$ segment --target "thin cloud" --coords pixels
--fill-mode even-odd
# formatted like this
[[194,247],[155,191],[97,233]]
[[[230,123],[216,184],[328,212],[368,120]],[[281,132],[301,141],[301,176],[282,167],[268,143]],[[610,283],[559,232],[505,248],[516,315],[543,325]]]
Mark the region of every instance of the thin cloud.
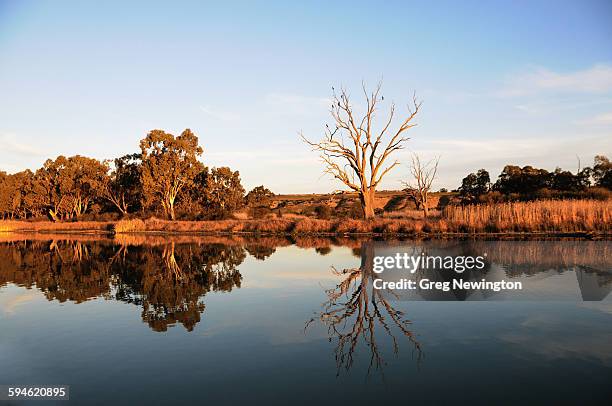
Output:
[[595,116],[581,122],[579,122],[580,124],[595,125],[608,125],[612,124],[612,111],[608,112],[606,112]]
[[309,114],[318,114],[323,111],[326,112],[331,104],[331,98],[313,97],[283,93],[269,93],[264,98],[264,102],[268,105],[284,113],[304,115]]
[[571,96],[548,98],[533,100],[514,106],[515,109],[532,115],[539,114],[556,114],[580,109],[592,111],[597,111],[612,105],[612,99],[606,95],[600,96],[576,97],[576,95]]
[[[448,156],[452,156],[452,163],[463,164],[496,160],[502,163],[512,163],[507,160],[518,158],[522,161],[534,158],[547,158],[554,166],[561,155],[573,159],[576,153],[581,153],[594,156],[603,149],[608,149],[610,145],[606,134],[594,133],[571,138],[561,138],[548,135],[544,135],[521,138],[509,137],[495,139],[475,140],[464,140],[442,139],[432,140],[425,144],[425,148],[420,149],[430,154],[434,152]],[[475,156],[480,157],[477,161]]]
[[261,166],[263,163],[266,166],[279,165],[302,166],[307,165],[312,163],[317,164],[317,156],[305,153],[296,153],[292,151],[279,149],[278,146],[264,149],[236,150],[217,150],[214,152],[209,152],[205,157],[212,162],[221,164],[228,161],[228,159],[244,165],[247,162]]
[[37,295],[33,292],[26,292],[12,297],[9,296],[8,300],[4,301],[0,307],[2,308],[5,315],[10,316],[14,315],[16,311],[16,308],[23,304],[33,301]]
[[240,119],[240,117],[238,114],[231,112],[218,111],[213,109],[209,106],[199,106],[200,110],[207,115],[212,118],[222,121],[236,121]]
[[43,152],[36,148],[26,144],[19,142],[18,138],[13,134],[0,134],[0,150],[6,152],[29,156],[39,157],[44,155]]
[[604,64],[597,64],[587,69],[565,73],[556,72],[542,67],[536,68],[530,72],[518,75],[509,79],[504,87],[497,95],[504,97],[511,97],[529,95],[545,92],[554,92],[600,94],[608,93],[612,91],[612,65]]
[[[456,188],[464,176],[481,168],[487,169],[491,173],[491,178],[495,179],[505,165],[531,165],[551,170],[558,166],[571,170],[575,170],[577,165],[576,155],[580,156],[583,163],[591,162],[595,155],[605,153],[610,150],[610,143],[606,134],[592,133],[573,138],[562,138],[542,135],[522,138],[508,138],[469,140],[441,139],[433,140],[422,143],[417,150],[425,156],[441,155],[437,184],[450,189]],[[399,159],[407,163],[407,159]]]

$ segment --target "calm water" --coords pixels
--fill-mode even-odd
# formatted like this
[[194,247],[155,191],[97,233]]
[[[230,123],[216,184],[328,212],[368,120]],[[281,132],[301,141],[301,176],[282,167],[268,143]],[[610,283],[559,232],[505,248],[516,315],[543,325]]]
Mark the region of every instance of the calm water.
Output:
[[[406,403],[609,404],[612,392],[612,275],[610,268],[610,243],[525,242],[518,244],[483,242],[469,249],[489,251],[489,274],[501,273],[511,280],[524,281],[529,290],[521,297],[499,295],[500,300],[430,301],[386,298],[375,305],[370,287],[359,274],[361,241],[316,239],[293,241],[282,239],[236,240],[216,238],[138,237],[110,240],[60,236],[54,240],[0,242],[0,384],[69,384],[71,403],[82,404],[369,404],[373,402]],[[460,241],[436,246],[437,251],[465,249]],[[404,245],[437,244],[405,241]]]

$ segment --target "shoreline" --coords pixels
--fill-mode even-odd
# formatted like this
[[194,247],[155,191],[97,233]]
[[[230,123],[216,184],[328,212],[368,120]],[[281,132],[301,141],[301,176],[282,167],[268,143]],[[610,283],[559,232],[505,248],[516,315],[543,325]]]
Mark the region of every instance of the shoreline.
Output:
[[127,233],[154,233],[208,235],[268,235],[327,236],[331,237],[346,236],[387,237],[416,237],[461,238],[473,236],[498,238],[505,236],[553,236],[591,238],[599,236],[609,237],[612,233],[612,201],[599,201],[582,200],[578,201],[542,201],[502,204],[454,206],[429,217],[419,217],[404,215],[382,215],[372,219],[358,219],[341,216],[314,216],[296,215],[266,216],[259,218],[234,218],[222,220],[168,220],[152,217],[139,218],[133,215],[125,218],[113,217],[89,217],[58,221],[51,221],[42,217],[26,220],[0,220],[0,232],[56,232],[118,234]]
[[216,236],[223,237],[272,237],[299,238],[303,237],[332,238],[363,238],[386,239],[427,239],[431,238],[438,239],[463,239],[467,238],[486,239],[490,238],[495,239],[572,238],[606,240],[612,240],[612,232],[600,231],[516,231],[494,232],[442,232],[438,231],[426,232],[421,231],[417,232],[331,232],[287,231],[256,231],[192,230],[167,230],[159,229],[124,231],[118,232],[113,229],[114,222],[109,222],[106,228],[93,227],[63,228],[48,227],[36,228],[18,228],[10,230],[0,230],[0,235],[8,236],[12,235],[70,235],[108,237],[109,238],[123,236],[139,236],[143,237],[150,236],[193,236],[212,237]]

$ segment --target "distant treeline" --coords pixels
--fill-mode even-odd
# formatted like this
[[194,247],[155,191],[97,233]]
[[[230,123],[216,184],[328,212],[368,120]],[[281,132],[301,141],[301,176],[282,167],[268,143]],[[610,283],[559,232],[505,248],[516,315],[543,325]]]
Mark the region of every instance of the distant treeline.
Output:
[[[140,142],[140,151],[114,159],[101,161],[78,155],[70,157],[59,156],[55,160],[49,159],[36,171],[27,170],[13,174],[0,173],[0,219],[48,218],[54,221],[84,219],[110,219],[127,216],[147,217],[162,215],[170,219],[186,219],[197,220],[230,218],[234,212],[248,205],[250,217],[259,218],[270,214],[270,204],[274,193],[261,185],[246,194],[238,172],[226,167],[208,168],[197,159],[203,154],[196,135],[186,128],[178,137],[161,130],[152,130]],[[482,169],[465,177],[458,191],[459,201],[464,204],[486,202],[524,201],[542,199],[586,198],[603,200],[609,198],[612,187],[612,164],[606,156],[596,156],[592,167],[584,168],[575,173],[558,168],[553,172],[531,167],[506,166],[496,181],[492,183],[488,172]],[[330,218],[332,208],[321,204],[313,213],[320,219]],[[447,204],[458,201],[447,197]]]
[[593,167],[586,167],[574,173],[557,167],[553,172],[528,166],[521,167],[512,165],[506,165],[495,183],[491,183],[489,174],[484,168],[475,173],[471,173],[462,180],[462,185],[458,190],[462,203],[490,203],[508,201],[525,201],[543,199],[586,198],[604,200],[610,198],[612,187],[612,164],[606,156],[595,156]]
[[105,161],[78,155],[70,157],[59,156],[54,160],[50,159],[34,172],[27,170],[13,174],[0,173],[0,218],[5,219],[47,217],[55,221],[114,214],[127,215],[133,213],[144,215],[163,214],[172,220],[178,216],[196,219],[214,219],[226,217],[244,205],[268,198],[272,193],[263,187],[256,188],[246,196],[238,171],[232,171],[229,167],[207,168],[197,159],[204,152],[198,144],[198,138],[187,128],[178,137],[160,130],[152,130],[140,143],[140,152]]

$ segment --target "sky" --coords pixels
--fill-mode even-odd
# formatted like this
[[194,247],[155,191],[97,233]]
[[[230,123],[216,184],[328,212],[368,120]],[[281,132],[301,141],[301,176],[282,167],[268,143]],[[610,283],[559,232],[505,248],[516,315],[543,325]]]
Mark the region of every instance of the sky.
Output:
[[371,89],[381,80],[384,99],[377,116],[382,122],[392,100],[397,105],[398,119],[405,115],[414,91],[423,104],[405,149],[396,156],[402,163],[387,176],[378,189],[399,189],[409,177],[410,153],[417,153],[424,159],[441,158],[435,188],[456,189],[465,175],[485,167],[494,180],[506,164],[538,166],[551,170],[558,166],[575,171],[579,164],[590,165],[596,153],[612,156],[612,1],[601,1],[323,2],[212,2],[32,1],[0,0],[0,169],[9,172],[39,168],[47,158],[80,154],[104,160],[137,151],[139,142],[151,129],[162,129],[177,135],[187,127],[196,133],[204,150],[202,161],[208,166],[227,166],[239,171],[246,190],[262,183],[276,193],[319,193],[343,189],[341,184],[323,173],[317,154],[300,140],[300,131],[313,140],[321,139],[326,122],[331,124],[329,105],[333,87],[346,87],[357,110],[363,105],[361,82]]

